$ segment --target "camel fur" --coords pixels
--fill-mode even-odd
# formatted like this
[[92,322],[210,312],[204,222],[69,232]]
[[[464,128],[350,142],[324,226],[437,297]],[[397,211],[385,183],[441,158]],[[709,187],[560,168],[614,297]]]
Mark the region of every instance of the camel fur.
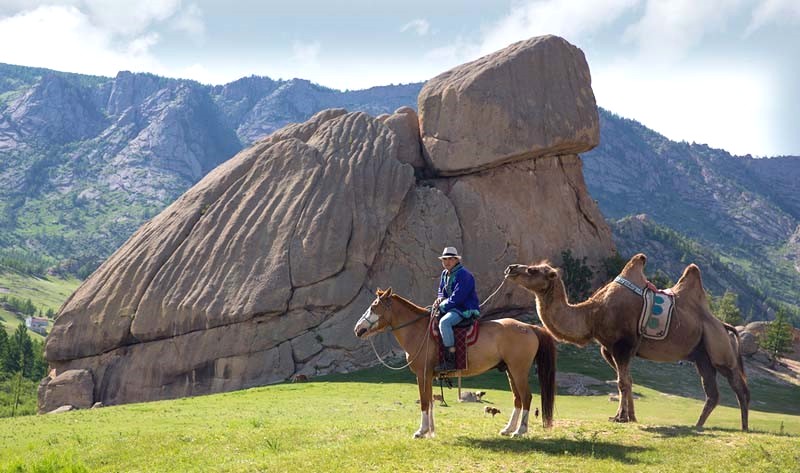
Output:
[[[636,422],[629,365],[634,356],[658,362],[673,362],[684,360],[695,362],[707,398],[696,426],[700,429],[720,400],[715,373],[722,372],[736,395],[741,410],[741,429],[748,431],[748,410],[750,395],[739,349],[739,338],[735,328],[720,321],[711,312],[702,283],[700,269],[691,263],[672,290],[675,295],[675,312],[670,323],[668,336],[662,340],[653,340],[641,337],[638,331],[638,321],[643,305],[643,298],[621,285],[611,281],[585,301],[574,305],[568,302],[564,285],[558,270],[546,262],[536,265],[510,265],[506,270],[507,278],[535,294],[538,313],[545,327],[559,340],[583,346],[594,340],[601,344],[601,355],[617,374],[619,401],[617,414],[609,420],[620,422]],[[638,254],[629,260],[619,275],[643,288],[647,281],[644,272],[646,255]]]

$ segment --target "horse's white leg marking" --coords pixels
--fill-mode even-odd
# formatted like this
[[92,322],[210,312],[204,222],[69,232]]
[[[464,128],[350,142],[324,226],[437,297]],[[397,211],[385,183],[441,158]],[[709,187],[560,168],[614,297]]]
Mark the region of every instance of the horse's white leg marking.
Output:
[[512,434],[512,438],[513,437],[523,436],[528,430],[528,426],[529,410],[522,410],[520,422],[519,426],[516,431]]
[[501,435],[510,435],[513,430],[515,429],[521,412],[521,408],[515,408],[512,413],[510,419],[508,423],[500,432]]
[[421,415],[421,423],[420,427],[418,431],[414,433],[414,438],[422,438],[428,433],[430,429],[429,422],[429,416],[428,411],[423,411]]
[[429,403],[429,431],[427,437],[431,438],[435,437],[435,433],[434,412],[434,402]]

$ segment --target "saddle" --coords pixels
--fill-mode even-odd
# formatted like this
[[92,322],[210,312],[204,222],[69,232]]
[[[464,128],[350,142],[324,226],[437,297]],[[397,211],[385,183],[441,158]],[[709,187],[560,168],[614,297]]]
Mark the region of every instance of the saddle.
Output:
[[621,276],[617,276],[614,281],[619,284],[629,289],[638,295],[643,298],[643,308],[639,320],[639,332],[643,337],[656,340],[662,340],[667,337],[670,323],[673,314],[675,294],[669,289],[663,290],[657,289],[653,284],[648,281],[645,287],[641,288]]
[[668,290],[659,290],[649,285],[643,291],[643,295],[644,303],[639,322],[639,332],[646,338],[657,340],[663,340],[668,335],[668,331],[674,308],[674,294]]
[[[465,320],[454,326],[454,334],[456,353],[456,370],[464,370],[468,368],[467,351],[467,347],[476,343],[479,335],[479,320],[470,318]],[[439,351],[439,360],[441,363],[444,359],[444,348],[441,342],[441,337],[438,330],[438,316],[436,321],[431,325],[431,335],[438,341]]]

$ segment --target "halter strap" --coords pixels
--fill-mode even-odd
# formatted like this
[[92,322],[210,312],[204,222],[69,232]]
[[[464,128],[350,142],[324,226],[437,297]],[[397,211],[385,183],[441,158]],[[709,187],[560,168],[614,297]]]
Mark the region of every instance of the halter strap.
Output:
[[644,295],[643,294],[643,289],[639,287],[630,281],[618,275],[613,281],[627,288],[635,293],[640,296]]

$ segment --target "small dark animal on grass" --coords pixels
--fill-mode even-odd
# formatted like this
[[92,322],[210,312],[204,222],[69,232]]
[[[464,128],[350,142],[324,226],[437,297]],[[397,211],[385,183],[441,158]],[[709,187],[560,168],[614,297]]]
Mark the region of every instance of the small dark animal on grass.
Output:
[[307,375],[299,374],[292,377],[291,381],[292,383],[299,382],[305,382],[309,381],[309,379]]
[[499,409],[490,406],[486,406],[484,410],[484,412],[492,415],[492,417],[493,417],[501,412]]
[[538,419],[539,415],[539,410],[537,407],[534,412],[534,417]]

